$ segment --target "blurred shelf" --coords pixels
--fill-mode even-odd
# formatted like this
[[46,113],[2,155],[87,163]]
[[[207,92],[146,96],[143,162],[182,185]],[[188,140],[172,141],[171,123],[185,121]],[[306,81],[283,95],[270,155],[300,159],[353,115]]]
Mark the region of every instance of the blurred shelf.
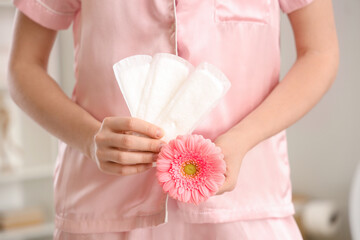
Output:
[[40,224],[38,225],[21,228],[13,229],[12,230],[0,231],[0,239],[3,240],[25,239],[37,238],[48,237],[46,236],[51,236],[53,235],[54,227],[54,223],[43,223],[45,224]]
[[11,0],[0,0],[0,7],[13,7],[13,5]]
[[4,86],[0,86],[0,92],[3,93],[7,94],[8,93],[8,89]]
[[15,170],[12,172],[0,172],[0,184],[10,183],[12,182],[16,182],[46,178],[51,178],[53,175],[53,166],[51,165],[41,165],[39,166],[22,168],[22,169]]

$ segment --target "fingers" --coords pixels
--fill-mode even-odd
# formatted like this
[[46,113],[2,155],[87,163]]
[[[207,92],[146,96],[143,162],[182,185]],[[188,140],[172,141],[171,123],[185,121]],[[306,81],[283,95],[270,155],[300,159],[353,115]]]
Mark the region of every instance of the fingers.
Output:
[[112,162],[103,162],[99,165],[99,169],[104,173],[118,176],[125,176],[140,173],[152,168],[152,164],[150,163],[146,164],[126,165],[122,165]]
[[110,118],[105,118],[103,121],[104,126],[107,127],[116,132],[131,131],[137,132],[143,134],[152,138],[161,138],[164,134],[163,130],[155,125],[141,119],[132,117],[108,117]]
[[160,152],[161,148],[166,142],[160,140],[164,133],[162,129],[148,122],[137,118],[127,117],[109,117],[104,119],[100,128],[96,135],[94,137],[94,149],[95,155],[94,157],[100,171],[108,174],[119,175],[127,175],[139,173],[150,169],[156,161],[158,152]]
[[234,190],[236,186],[237,179],[234,179],[228,176],[227,175],[223,184],[215,194],[216,195],[220,195],[226,192],[230,192]]
[[96,141],[98,146],[112,147],[113,148],[123,149],[139,151],[155,152],[159,152],[164,144],[165,142],[156,139],[141,137],[133,135],[124,134],[110,133],[109,133],[105,135],[107,136],[98,135],[95,140]]
[[106,149],[105,151],[99,150],[98,150],[96,154],[98,158],[98,159],[102,159],[104,161],[109,161],[124,165],[146,164],[149,163],[156,162],[156,160],[158,156],[159,155],[154,153],[148,152],[134,152],[120,151],[117,149]]

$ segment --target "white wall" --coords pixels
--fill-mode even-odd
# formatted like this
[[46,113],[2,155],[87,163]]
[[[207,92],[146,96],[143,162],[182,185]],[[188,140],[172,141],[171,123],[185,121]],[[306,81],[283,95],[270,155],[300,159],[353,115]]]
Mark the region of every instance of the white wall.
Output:
[[[360,120],[359,104],[360,100],[360,26],[360,0],[349,0],[345,1],[333,1],[337,29],[341,54],[339,72],[335,82],[330,90],[313,110],[297,123],[288,129],[288,136],[290,163],[292,172],[293,192],[307,194],[314,197],[334,199],[340,205],[344,219],[341,231],[335,239],[343,240],[350,239],[347,210],[350,185],[355,168],[360,159],[360,130],[359,126]],[[282,77],[287,72],[295,58],[295,51],[292,33],[287,17],[284,15],[281,22],[282,32],[281,40],[282,58]]]
[[59,34],[59,46],[61,54],[60,64],[61,74],[61,87],[68,96],[71,97],[71,96],[75,82],[74,69],[74,54],[72,34],[72,29],[70,26],[70,28],[64,31],[60,31]]

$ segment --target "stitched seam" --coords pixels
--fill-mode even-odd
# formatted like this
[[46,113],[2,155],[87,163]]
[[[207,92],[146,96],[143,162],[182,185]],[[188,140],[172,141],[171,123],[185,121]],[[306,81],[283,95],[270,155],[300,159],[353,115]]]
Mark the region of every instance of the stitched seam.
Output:
[[177,44],[177,23],[176,8],[176,0],[173,0],[174,11],[175,25],[174,32],[175,30],[175,51],[176,55],[178,55]]
[[37,3],[44,8],[49,12],[53,14],[59,15],[72,16],[75,12],[76,11],[72,12],[60,12],[53,9],[46,5],[45,3],[40,0],[36,0]]
[[[121,217],[113,219],[108,219],[94,220],[93,217],[89,217],[85,215],[81,214],[77,214],[75,215],[79,218],[77,219],[73,219],[62,216],[56,213],[55,214],[56,218],[60,219],[64,221],[68,221],[75,222],[79,221],[86,222],[92,222],[96,223],[103,222],[117,222],[127,220],[128,218]],[[153,213],[145,214],[138,214],[132,218],[150,217],[155,216],[162,215],[164,211],[164,209],[161,210]]]
[[[268,5],[268,15],[267,13],[266,19],[260,19],[254,18],[242,17],[236,20],[220,20],[217,14],[217,6],[218,0],[214,0],[213,3],[213,9],[214,7],[213,14],[213,19],[215,23],[224,24],[255,24],[264,25],[269,23],[270,15],[269,16],[270,8]],[[270,4],[270,1],[268,0],[268,4]]]
[[220,208],[214,209],[208,209],[199,211],[195,213],[192,211],[181,210],[182,212],[194,214],[205,214],[215,212],[246,212],[263,211],[264,209],[264,208],[272,211],[273,210],[282,210],[290,208],[294,207],[293,206],[292,202],[291,204],[285,204],[280,206],[274,205],[264,205],[256,207],[245,209],[234,210],[232,209],[218,209]]

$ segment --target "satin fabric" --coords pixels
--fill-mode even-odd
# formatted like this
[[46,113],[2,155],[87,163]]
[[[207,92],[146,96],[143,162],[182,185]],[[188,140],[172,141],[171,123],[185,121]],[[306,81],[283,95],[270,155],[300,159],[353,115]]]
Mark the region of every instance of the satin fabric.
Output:
[[176,200],[169,198],[168,207],[169,215],[169,219],[168,223],[161,224],[155,227],[141,228],[125,232],[115,232],[92,234],[81,234],[69,233],[56,229],[54,233],[54,239],[69,240],[97,240],[101,239],[110,240],[239,240],[299,240],[303,239],[293,216],[281,218],[270,218],[238,221],[213,224],[214,223],[207,223],[199,224],[186,222],[180,215]]
[[[196,66],[202,61],[206,61],[216,66],[224,72],[232,83],[232,87],[221,102],[209,113],[207,118],[192,132],[214,140],[237,123],[259,105],[278,83],[280,64],[279,33],[279,18],[280,10],[287,13],[294,11],[308,4],[313,0],[215,0],[211,1],[193,0],[138,0],[124,1],[110,0],[105,2],[97,0],[13,0],[15,6],[32,19],[45,27],[56,30],[68,28],[73,23],[75,58],[75,68],[76,84],[71,99],[100,121],[106,116],[131,116],[117,84],[112,69],[114,63],[126,57],[137,54],[145,54],[152,55],[159,52],[165,52],[177,54]],[[171,225],[167,218],[167,197],[162,191],[155,178],[155,168],[139,174],[119,177],[108,175],[99,171],[96,164],[75,149],[60,141],[59,153],[56,163],[54,182],[55,193],[56,227],[61,231],[72,233],[96,233],[129,231],[139,228],[154,227],[167,222]],[[287,149],[286,132],[283,131],[260,143],[247,153],[243,160],[236,187],[233,191],[212,197],[198,206],[177,202],[178,213],[186,224],[201,224],[224,223],[239,221],[246,224],[257,219],[276,218],[287,218],[295,212],[291,197],[291,185]]]

